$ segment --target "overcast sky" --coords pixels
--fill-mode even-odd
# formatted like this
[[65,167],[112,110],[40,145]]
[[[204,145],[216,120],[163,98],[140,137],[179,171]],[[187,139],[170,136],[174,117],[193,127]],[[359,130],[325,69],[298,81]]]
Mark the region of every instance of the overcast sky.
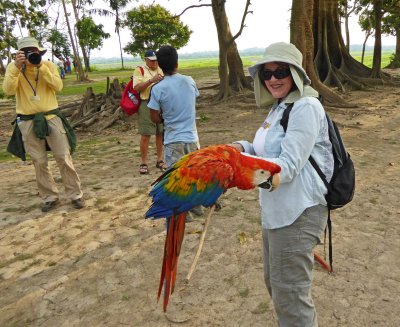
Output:
[[[289,34],[290,10],[292,0],[276,0],[272,1],[264,0],[252,0],[249,9],[254,12],[246,17],[246,26],[241,35],[236,42],[239,50],[255,47],[264,48],[271,43],[282,41],[289,42]],[[191,38],[187,46],[180,49],[178,53],[190,53],[200,51],[218,50],[218,42],[215,24],[213,19],[211,7],[191,8],[181,16],[181,20],[193,31]],[[110,57],[119,56],[119,48],[117,36],[114,32],[114,18],[97,17],[95,22],[104,24],[106,31],[113,36],[104,42],[104,46],[102,50],[92,50],[92,57]],[[239,26],[243,13],[245,2],[244,0],[227,0],[226,7],[228,17],[233,35],[238,32]],[[190,5],[199,4],[197,0],[159,0],[155,2],[161,5],[174,14],[180,14],[184,9]],[[351,34],[350,36],[351,44],[362,44],[364,41],[364,34],[360,29],[357,23],[357,17],[351,18]],[[130,40],[130,32],[124,28],[121,34],[123,46]],[[384,45],[395,45],[395,37],[386,37],[382,40]],[[105,7],[104,2],[97,0],[93,8],[100,7]],[[135,1],[132,1],[125,10],[128,10],[138,5]],[[367,43],[373,46],[374,40],[371,36]],[[140,3],[152,4],[153,0],[147,0]],[[200,3],[209,3],[209,1],[203,1]]]

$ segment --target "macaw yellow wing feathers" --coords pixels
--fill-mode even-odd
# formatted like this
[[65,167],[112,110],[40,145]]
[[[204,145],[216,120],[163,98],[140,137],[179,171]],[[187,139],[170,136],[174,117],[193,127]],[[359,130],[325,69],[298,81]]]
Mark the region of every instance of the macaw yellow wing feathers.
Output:
[[164,286],[164,293],[163,310],[166,311],[170,295],[174,290],[177,274],[178,259],[184,236],[186,213],[196,206],[211,207],[227,189],[234,187],[245,190],[255,188],[255,171],[267,171],[270,176],[280,172],[280,167],[276,164],[257,157],[244,155],[234,148],[227,145],[214,145],[196,151],[182,157],[153,183],[153,187],[150,192],[153,202],[146,214],[146,218],[158,219],[166,217],[167,233],[164,246],[164,254],[158,292],[158,300]]

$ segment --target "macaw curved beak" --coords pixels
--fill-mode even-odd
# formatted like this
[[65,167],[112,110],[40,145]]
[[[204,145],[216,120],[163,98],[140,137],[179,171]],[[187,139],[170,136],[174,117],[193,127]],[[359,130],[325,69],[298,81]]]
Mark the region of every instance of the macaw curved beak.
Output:
[[266,190],[270,192],[271,191],[275,190],[280,184],[280,174],[276,174],[272,176],[269,176],[266,180],[265,177],[266,177],[264,173],[264,180],[258,183],[257,186]]

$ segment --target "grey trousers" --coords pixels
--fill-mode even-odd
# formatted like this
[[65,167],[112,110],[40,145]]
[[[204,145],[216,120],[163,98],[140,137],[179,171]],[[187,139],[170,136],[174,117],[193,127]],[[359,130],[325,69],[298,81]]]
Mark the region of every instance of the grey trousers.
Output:
[[318,205],[306,209],[292,225],[277,229],[263,229],[262,233],[263,239],[264,271],[264,278],[269,293],[272,298],[280,327],[318,327],[317,315],[311,295],[311,287],[313,275],[312,271],[314,262],[313,249],[320,242],[319,238],[327,225],[328,210],[326,206]]
[[[50,135],[45,138],[53,154],[56,162],[59,168],[63,183],[64,184],[67,197],[73,200],[79,199],[83,196],[80,179],[74,167],[70,153],[70,148],[64,127],[60,118],[57,116],[47,121],[50,128]],[[45,140],[37,138],[33,128],[33,120],[21,121],[18,126],[21,132],[24,144],[25,150],[30,156],[35,168],[37,185],[40,195],[45,202],[54,201],[58,199],[59,193],[51,173],[48,166],[48,159],[45,144]]]
[[168,144],[164,145],[164,153],[165,161],[168,167],[170,167],[171,166],[183,156],[187,154],[195,151],[199,149],[200,148],[198,143],[170,143],[172,144]]

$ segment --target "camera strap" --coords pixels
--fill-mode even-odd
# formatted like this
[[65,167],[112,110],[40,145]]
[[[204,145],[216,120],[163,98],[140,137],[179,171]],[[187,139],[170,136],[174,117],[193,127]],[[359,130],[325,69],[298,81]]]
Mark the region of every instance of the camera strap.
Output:
[[23,72],[22,70],[22,73],[24,77],[28,83],[31,88],[33,92],[35,97],[36,97],[36,93],[38,82],[39,74],[39,70],[38,68],[35,80],[35,89],[32,85],[27,77],[24,70]]

